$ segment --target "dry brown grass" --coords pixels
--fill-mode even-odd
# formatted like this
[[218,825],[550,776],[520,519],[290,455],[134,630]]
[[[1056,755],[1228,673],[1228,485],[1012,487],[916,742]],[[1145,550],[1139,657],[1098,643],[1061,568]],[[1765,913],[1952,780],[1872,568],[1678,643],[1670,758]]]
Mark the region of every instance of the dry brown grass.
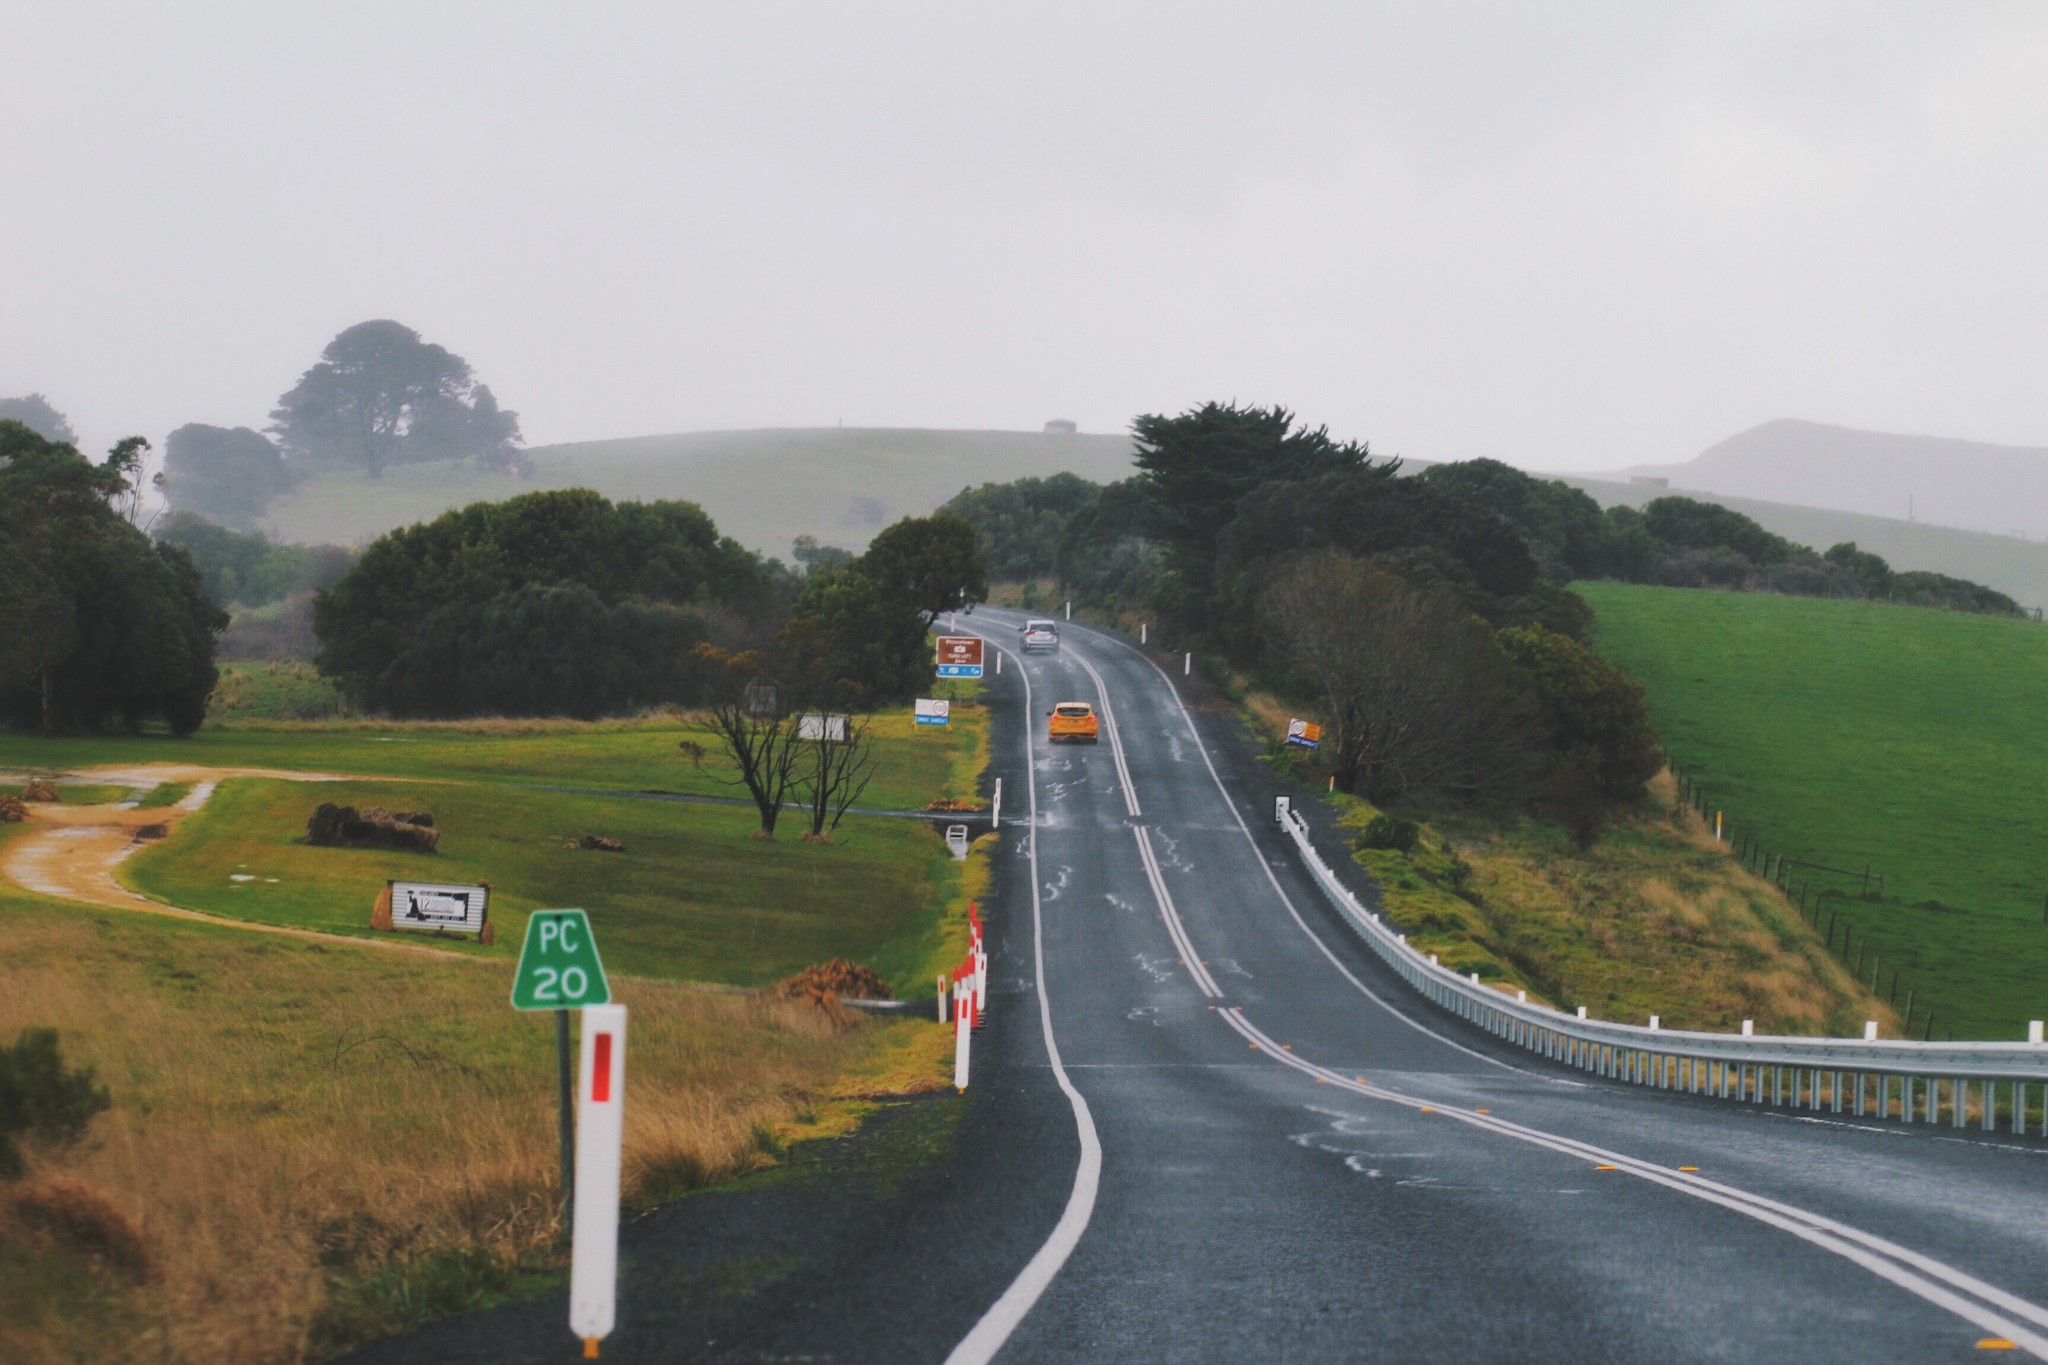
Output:
[[[58,1027],[68,1059],[95,1065],[116,1102],[76,1149],[33,1154],[32,1177],[0,1223],[0,1280],[39,1245],[100,1261],[78,1276],[0,1291],[0,1358],[239,1362],[296,1361],[349,1336],[399,1324],[352,1300],[338,1308],[333,1287],[448,1248],[499,1267],[543,1253],[554,1238],[557,1179],[550,1019],[511,1011],[504,967],[391,960],[395,956],[54,907],[0,897],[0,924],[11,950],[0,962],[0,1038],[32,1024]],[[669,1194],[765,1162],[763,1134],[844,1126],[854,1096],[938,1085],[944,1031],[909,1023],[878,1023],[800,1003],[621,982],[632,1020],[627,1142],[629,1199]],[[86,1285],[114,1305],[95,1325],[53,1313],[50,1295],[83,1295]]]
[[[1587,1005],[1596,1017],[1640,1023],[1654,1012],[1668,1027],[1731,1031],[1750,1018],[1760,1033],[1860,1036],[1864,1020],[1878,1020],[1885,1036],[1897,1036],[1900,1022],[1890,1009],[1850,977],[1780,893],[1744,870],[1692,811],[1677,804],[1669,773],[1653,781],[1644,811],[1613,823],[1591,850],[1579,851],[1560,829],[1527,819],[1502,823],[1449,814],[1428,826],[1421,846],[1411,855],[1375,851],[1360,858],[1376,873],[1393,919],[1419,930],[1411,940],[1455,969],[1522,987],[1558,1006]],[[1360,803],[1346,819],[1361,826],[1372,811]]]

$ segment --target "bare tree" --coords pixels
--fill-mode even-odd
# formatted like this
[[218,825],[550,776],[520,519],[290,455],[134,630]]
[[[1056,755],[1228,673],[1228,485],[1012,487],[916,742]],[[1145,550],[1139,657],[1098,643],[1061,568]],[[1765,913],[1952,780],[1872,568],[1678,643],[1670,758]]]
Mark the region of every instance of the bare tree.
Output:
[[1487,626],[1469,617],[1455,600],[1337,551],[1322,551],[1299,560],[1269,587],[1262,601],[1261,623],[1271,644],[1316,691],[1329,737],[1325,743],[1339,788],[1378,800],[1426,787],[1462,795],[1517,796],[1528,781],[1530,741],[1535,732],[1533,702],[1495,646]]
[[[714,685],[706,713],[726,752],[733,758],[736,775],[727,781],[745,788],[757,807],[763,837],[772,837],[783,805],[797,781],[799,759],[804,749],[791,716],[782,704],[779,689],[762,677],[762,655],[752,651],[730,653],[707,643],[696,646],[696,656],[710,663],[723,665],[722,685]],[[685,739],[680,747],[687,753],[693,742]]]
[[[799,730],[799,742],[804,751],[799,782],[809,814],[811,839],[821,839],[837,828],[847,810],[858,800],[874,775],[878,759],[869,715],[818,715],[813,728]],[[839,738],[832,735],[839,728]]]

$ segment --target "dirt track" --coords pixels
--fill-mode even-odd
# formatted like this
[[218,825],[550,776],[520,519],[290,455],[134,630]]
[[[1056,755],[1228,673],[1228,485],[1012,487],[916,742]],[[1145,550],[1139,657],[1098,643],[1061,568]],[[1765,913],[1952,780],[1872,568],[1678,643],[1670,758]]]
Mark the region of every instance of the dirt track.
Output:
[[351,775],[247,768],[217,769],[171,764],[84,769],[66,775],[66,781],[99,785],[125,785],[141,791],[165,782],[193,783],[192,791],[175,806],[138,810],[126,804],[85,806],[32,802],[27,808],[32,829],[0,850],[0,876],[25,890],[60,899],[123,910],[143,912],[328,943],[349,942],[382,949],[469,960],[468,956],[396,940],[346,936],[254,923],[168,905],[127,889],[114,876],[119,863],[149,842],[137,839],[137,831],[159,825],[170,838],[180,820],[202,808],[220,781],[235,778],[261,778],[286,781],[323,782],[351,780]]

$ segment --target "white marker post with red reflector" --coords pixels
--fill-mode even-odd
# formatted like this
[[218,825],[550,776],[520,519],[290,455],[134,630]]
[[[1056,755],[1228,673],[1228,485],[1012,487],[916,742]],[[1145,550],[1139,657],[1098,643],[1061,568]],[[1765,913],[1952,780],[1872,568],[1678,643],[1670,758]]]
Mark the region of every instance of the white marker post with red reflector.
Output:
[[585,1006],[581,1012],[581,1047],[570,1298],[570,1327],[584,1341],[586,1358],[596,1358],[598,1342],[614,1330],[625,1072],[626,1008],[619,1004]]
[[964,1092],[969,1080],[969,1056],[973,1009],[972,991],[967,984],[968,969],[964,966],[955,970],[953,987],[955,1040],[955,1082],[957,1090]]

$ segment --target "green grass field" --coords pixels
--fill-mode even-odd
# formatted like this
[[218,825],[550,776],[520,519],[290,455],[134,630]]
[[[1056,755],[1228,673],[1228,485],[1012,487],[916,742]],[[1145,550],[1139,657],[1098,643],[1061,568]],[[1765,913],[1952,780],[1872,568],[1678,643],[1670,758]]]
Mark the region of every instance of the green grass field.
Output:
[[[589,910],[608,969],[629,975],[758,987],[819,961],[841,956],[871,965],[900,990],[923,986],[932,953],[922,929],[957,877],[941,841],[923,821],[850,817],[831,844],[806,843],[786,824],[773,842],[755,839],[758,820],[750,808],[521,791],[498,784],[299,783],[246,779],[224,783],[204,810],[182,822],[175,835],[124,864],[123,878],[139,890],[174,904],[241,919],[347,934],[367,934],[372,903],[386,879],[492,883],[495,947],[450,938],[448,946],[509,961],[518,954],[527,914],[535,908],[573,906]],[[442,834],[439,854],[309,847],[301,842],[308,814],[319,802],[432,810]],[[570,847],[586,833],[608,835],[625,843],[622,855]]]
[[685,499],[701,504],[723,531],[755,551],[788,559],[792,540],[801,533],[857,551],[882,527],[902,517],[925,515],[967,486],[1068,471],[1104,483],[1132,473],[1130,440],[1124,435],[1050,436],[1035,432],[822,428],[689,433],[536,447],[530,453],[536,472],[531,480],[510,480],[451,465],[422,465],[390,469],[378,480],[349,477],[315,479],[274,504],[264,524],[274,535],[292,541],[357,543],[474,500],[497,500],[537,489],[587,486],[615,500]]
[[[1675,762],[1705,787],[1711,806],[1727,810],[1734,838],[1754,833],[1771,852],[1860,871],[1867,864],[1885,876],[1882,903],[1831,902],[1900,978],[1901,1004],[1909,986],[1936,1009],[1935,1036],[2023,1039],[2026,1020],[2048,1016],[2048,858],[2043,855],[2048,798],[2048,626],[1874,604],[1584,583],[1578,588],[1599,615],[1599,646],[1647,687],[1653,719]],[[1804,872],[1820,885],[1860,889],[1860,880]]]
[[[473,781],[739,797],[710,733],[677,718],[589,722],[499,721],[428,723],[353,721],[307,724],[211,724],[184,740],[161,733],[45,739],[31,735],[0,732],[0,771],[62,772],[110,764],[183,763],[214,767],[258,767],[430,780]],[[956,706],[954,725],[941,732],[914,726],[907,711],[876,718],[881,747],[877,773],[860,804],[871,807],[917,810],[939,796],[972,795],[984,717],[977,709]],[[703,759],[679,747],[686,742],[703,746]]]
[[226,663],[220,667],[220,678],[208,702],[208,719],[216,724],[245,721],[307,721],[333,718],[344,714],[343,700],[333,684],[304,661]]

